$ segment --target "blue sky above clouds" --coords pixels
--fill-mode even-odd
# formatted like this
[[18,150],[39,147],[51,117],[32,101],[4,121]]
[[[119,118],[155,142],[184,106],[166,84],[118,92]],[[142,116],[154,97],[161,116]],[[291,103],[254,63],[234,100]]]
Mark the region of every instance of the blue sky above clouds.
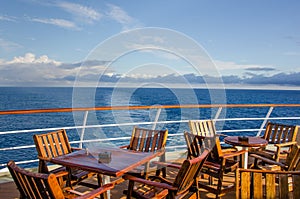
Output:
[[222,1],[207,1],[201,0],[179,1],[175,0],[157,1],[113,1],[83,0],[69,1],[9,0],[0,2],[0,86],[32,86],[36,85],[51,86],[72,86],[80,70],[81,62],[90,66],[89,70],[83,75],[88,84],[89,77],[101,74],[105,71],[100,81],[112,84],[119,81],[131,83],[144,82],[156,82],[179,86],[178,75],[195,85],[203,83],[203,77],[216,78],[206,70],[198,72],[193,71],[186,61],[165,52],[142,51],[129,54],[112,63],[110,68],[105,70],[104,65],[113,60],[88,60],[90,53],[102,42],[123,31],[127,31],[135,28],[158,27],[176,31],[192,39],[202,46],[215,64],[225,84],[234,86],[240,85],[256,87],[261,86],[278,85],[299,88],[300,84],[300,12],[300,4],[297,0],[283,1],[242,1],[238,0]]

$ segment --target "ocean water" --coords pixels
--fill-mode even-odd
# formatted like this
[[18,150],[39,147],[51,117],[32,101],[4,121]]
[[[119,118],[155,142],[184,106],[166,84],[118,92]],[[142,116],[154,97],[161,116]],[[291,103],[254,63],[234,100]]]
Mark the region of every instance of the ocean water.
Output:
[[[228,90],[186,89],[146,88],[132,89],[134,88],[120,88],[116,89],[110,88],[81,88],[75,89],[71,88],[13,87],[0,87],[0,110],[15,110],[34,109],[61,108],[82,107],[132,105],[163,105],[186,104],[216,104],[220,103],[237,104],[298,104],[300,101],[300,91],[294,90],[246,90],[232,89]],[[27,129],[59,127],[74,126],[75,123],[81,125],[82,123],[83,113],[42,113],[44,114],[20,115],[0,115],[0,132]],[[141,110],[136,111],[106,111],[90,113],[87,124],[100,124],[153,121],[156,113],[155,111]],[[161,121],[170,120],[207,119],[213,117],[217,110],[215,109],[196,110],[186,109],[185,110],[175,109],[171,110],[167,109],[162,111],[160,118]],[[86,130],[85,139],[90,139],[108,137],[130,136],[131,132],[132,126],[126,127],[110,127],[96,130],[90,129]],[[19,134],[0,135],[1,148],[28,145],[33,145],[32,135],[36,133],[23,133]],[[17,161],[21,161],[25,159],[36,159],[36,152],[34,148],[20,150],[0,151],[0,164],[6,163],[10,159]],[[246,109],[240,109],[239,108],[223,110],[221,115],[228,117],[263,117],[268,112],[268,108]],[[255,121],[233,122],[217,123],[217,129],[238,129],[242,125],[251,128],[259,128],[261,123]],[[300,108],[275,108],[270,117],[287,116],[300,116]],[[189,129],[187,125],[179,124],[160,124],[156,128],[168,128],[170,134],[179,133]],[[75,130],[67,130],[70,141],[79,140],[79,133]],[[166,143],[170,145],[176,145],[184,140],[174,137]],[[284,123],[299,124],[300,122],[291,120]],[[128,141],[123,141],[115,145],[122,145]],[[37,166],[33,162],[27,166]],[[254,135],[251,131],[248,135]]]

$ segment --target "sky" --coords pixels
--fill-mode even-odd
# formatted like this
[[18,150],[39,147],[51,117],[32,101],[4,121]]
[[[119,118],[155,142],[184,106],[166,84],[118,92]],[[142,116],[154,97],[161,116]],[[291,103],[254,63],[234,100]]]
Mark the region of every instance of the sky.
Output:
[[[80,82],[84,85],[135,85],[152,86],[152,85],[185,87],[186,85],[199,86],[209,83],[219,83],[220,78],[226,87],[277,88],[285,88],[300,89],[300,2],[296,0],[281,1],[277,0],[253,0],[249,1],[233,0],[222,1],[196,0],[182,1],[174,0],[130,1],[114,0],[110,1],[94,0],[57,1],[19,0],[0,1],[0,86],[74,86],[74,82]],[[191,48],[193,42],[197,44],[199,49]],[[145,43],[140,42],[146,40],[146,36],[152,38]]]

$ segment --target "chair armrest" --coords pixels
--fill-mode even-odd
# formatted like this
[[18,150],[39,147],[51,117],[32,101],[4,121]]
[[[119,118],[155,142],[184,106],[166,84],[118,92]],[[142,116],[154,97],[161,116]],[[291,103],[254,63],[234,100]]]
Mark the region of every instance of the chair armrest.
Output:
[[[278,163],[279,162],[281,151],[282,153],[281,148],[284,147],[289,147],[295,144],[297,144],[297,142],[295,141],[291,142],[289,142],[276,144],[273,145],[277,147],[277,149],[275,153],[275,159]],[[284,153],[288,154],[287,153],[289,152],[285,151]]]
[[287,166],[283,164],[284,163],[274,161],[274,160],[269,159],[255,154],[251,154],[250,156],[254,158],[259,159],[266,163],[271,164],[273,164],[283,167],[283,168]]
[[66,176],[70,173],[67,171],[60,171],[56,173],[53,173],[57,178],[65,176]]
[[121,146],[118,148],[124,149],[128,148],[129,145],[123,145],[125,146]]
[[161,166],[174,168],[179,169],[181,168],[181,164],[169,163],[167,162],[153,161],[151,163]]
[[37,156],[39,160],[42,160],[50,162],[51,158],[39,156]]
[[227,153],[220,157],[224,157],[222,158],[226,159],[234,157],[239,156],[245,153],[247,151],[243,150],[239,150],[241,151],[231,152],[233,153]]
[[72,147],[71,146],[71,151],[74,152],[75,151],[82,150],[82,148]]
[[155,182],[156,181],[151,181],[144,179],[128,175],[124,175],[123,178],[127,180],[130,180],[135,182],[142,183],[147,185],[156,187],[175,191],[177,190],[177,188],[165,183]]
[[98,196],[103,193],[113,188],[115,186],[112,184],[106,184],[102,186],[96,189],[95,189],[88,193],[78,197],[75,198],[77,199],[93,199],[97,196]]
[[208,161],[205,161],[203,165],[203,168],[206,168],[215,170],[219,170],[220,168],[220,164]]
[[288,142],[276,144],[273,145],[279,148],[293,145],[293,144],[297,144],[297,142],[295,141],[291,142]]

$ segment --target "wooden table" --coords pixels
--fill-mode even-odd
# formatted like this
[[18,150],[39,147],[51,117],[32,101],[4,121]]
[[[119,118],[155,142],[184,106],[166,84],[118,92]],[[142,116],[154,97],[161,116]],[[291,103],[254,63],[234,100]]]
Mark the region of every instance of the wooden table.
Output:
[[[87,171],[99,173],[104,175],[103,184],[110,182],[110,176],[119,177],[137,167],[141,165],[146,163],[152,159],[162,154],[162,152],[157,152],[155,153],[151,152],[147,153],[143,152],[138,152],[117,148],[95,148],[87,150],[85,149],[80,150],[64,155],[55,157],[50,160],[51,163],[62,165],[66,167],[72,168],[76,168]],[[111,154],[111,158],[109,160],[100,162],[98,157],[99,153],[103,153],[107,152]]]
[[248,163],[248,147],[262,147],[267,145],[268,143],[268,141],[262,138],[258,137],[247,137],[248,139],[248,141],[243,141],[239,140],[238,136],[227,136],[229,137],[225,137],[224,140],[225,143],[230,144],[234,146],[241,146],[244,151],[245,149],[244,158],[244,166],[243,164],[244,169],[247,169]]

